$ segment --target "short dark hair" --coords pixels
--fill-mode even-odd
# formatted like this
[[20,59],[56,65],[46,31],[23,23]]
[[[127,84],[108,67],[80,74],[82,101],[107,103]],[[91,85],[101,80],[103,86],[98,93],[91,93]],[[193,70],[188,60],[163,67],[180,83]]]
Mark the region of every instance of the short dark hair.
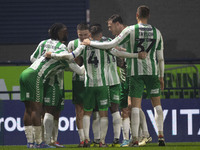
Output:
[[87,23],[83,22],[77,25],[77,30],[89,30],[89,27]]
[[94,36],[100,33],[102,33],[103,29],[102,31],[102,26],[100,24],[96,23],[91,25],[90,26],[89,30],[92,36]]
[[145,5],[142,5],[138,7],[137,10],[138,18],[148,18],[150,13],[150,11],[149,7]]
[[120,24],[124,24],[123,23],[122,17],[118,14],[114,14],[108,19],[107,23],[108,21],[112,21],[114,23],[119,22]]
[[58,40],[59,39],[58,34],[58,32],[61,30],[59,29],[66,28],[66,25],[65,25],[61,23],[55,23],[49,28],[48,32],[51,39]]

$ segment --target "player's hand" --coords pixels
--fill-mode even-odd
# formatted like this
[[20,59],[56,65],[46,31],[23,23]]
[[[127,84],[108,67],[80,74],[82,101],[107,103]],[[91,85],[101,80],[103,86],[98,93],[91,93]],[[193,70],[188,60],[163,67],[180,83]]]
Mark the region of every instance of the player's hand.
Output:
[[161,77],[159,78],[160,82],[160,86],[161,90],[164,90],[164,81],[163,77]]
[[90,41],[91,42],[89,39],[84,39],[82,43],[80,44],[85,45],[90,45]]
[[74,50],[69,49],[68,52],[70,53]]
[[138,58],[141,59],[145,59],[147,57],[147,53],[145,52],[139,52],[138,54]]
[[51,58],[51,53],[53,52],[46,52],[45,55],[46,58]]

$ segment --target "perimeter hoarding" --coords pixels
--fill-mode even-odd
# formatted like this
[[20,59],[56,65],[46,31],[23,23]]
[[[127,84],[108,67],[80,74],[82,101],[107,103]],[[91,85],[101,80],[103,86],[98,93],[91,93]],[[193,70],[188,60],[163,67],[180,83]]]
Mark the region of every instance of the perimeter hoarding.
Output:
[[[164,133],[166,142],[200,142],[200,99],[163,99],[162,102],[164,117]],[[14,101],[10,100],[2,100],[0,103],[1,108],[2,108],[0,116],[0,140],[1,145],[26,145],[26,140],[24,132],[23,119],[24,108],[24,104],[18,100]],[[76,120],[75,115],[74,106],[70,100],[65,100],[65,107],[61,114],[59,122],[59,134],[58,138],[60,143],[67,144],[78,144],[79,142],[78,134],[75,123]],[[153,142],[157,142],[157,129],[155,123],[154,117],[153,116],[154,112],[152,108],[150,100],[143,100],[142,107],[145,113],[149,131],[153,139]],[[112,118],[109,113],[109,125],[106,140],[107,143],[112,143],[113,137]],[[92,140],[94,138],[90,129],[90,136]],[[122,134],[121,139],[122,141]]]

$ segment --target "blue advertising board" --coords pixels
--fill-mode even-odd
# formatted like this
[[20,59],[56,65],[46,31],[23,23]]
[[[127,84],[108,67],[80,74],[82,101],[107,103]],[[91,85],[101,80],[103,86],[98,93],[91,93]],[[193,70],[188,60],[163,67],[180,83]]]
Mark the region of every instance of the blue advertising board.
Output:
[[[195,142],[200,141],[200,99],[163,99],[162,103],[164,118],[164,133],[166,142]],[[0,145],[25,145],[26,141],[23,124],[24,104],[17,100],[0,100]],[[79,139],[78,134],[76,126],[76,120],[74,106],[70,100],[65,100],[65,107],[61,114],[59,121],[59,132],[58,141],[63,144],[79,144]],[[143,110],[146,116],[149,132],[153,139],[153,142],[157,142],[157,129],[155,125],[155,121],[153,116],[154,112],[150,100],[143,100],[142,105]],[[113,138],[112,119],[109,112],[109,126],[107,135],[106,140],[107,143],[112,143]],[[92,131],[90,129],[90,136],[92,140],[93,138]],[[122,141],[122,134],[121,139]]]

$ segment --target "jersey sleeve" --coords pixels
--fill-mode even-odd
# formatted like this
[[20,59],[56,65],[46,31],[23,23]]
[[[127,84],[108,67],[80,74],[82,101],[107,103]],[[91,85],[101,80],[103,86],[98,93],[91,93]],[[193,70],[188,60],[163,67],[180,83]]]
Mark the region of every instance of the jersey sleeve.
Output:
[[69,42],[67,47],[69,52],[73,51],[74,49],[74,41],[71,41]]
[[83,75],[85,71],[85,70],[84,66],[79,67],[76,63],[71,62],[70,64],[69,62],[69,68],[73,71],[80,75]]
[[117,50],[114,48],[112,48],[110,52],[112,55],[123,58],[138,58],[138,54],[136,53],[130,53],[122,51]]
[[164,63],[165,65],[164,60],[164,56],[163,49],[164,51],[163,40],[162,36],[160,33],[160,37],[158,45],[156,49],[156,53],[158,62],[159,72],[159,77],[164,77]]
[[42,46],[45,41],[41,41],[43,42],[40,42],[36,49],[30,57],[30,60],[32,63],[36,60],[41,57],[42,53]]
[[129,36],[130,32],[131,32],[130,27],[126,27],[120,34],[111,41],[109,42],[102,42],[104,43],[100,42],[92,41],[90,42],[90,46],[96,47],[97,48],[106,49],[110,49],[120,44],[121,44],[125,43],[128,39],[127,37]]
[[66,60],[64,59],[68,60],[72,60],[77,57],[82,53],[83,49],[85,49],[85,46],[84,45],[80,45],[80,46],[75,49],[77,50],[75,50],[70,53],[66,51],[59,51],[55,53],[51,53],[51,58],[58,60]]
[[162,50],[163,52],[164,48],[164,45],[162,36],[160,32],[159,33],[160,37],[158,45],[156,49],[157,50]]

